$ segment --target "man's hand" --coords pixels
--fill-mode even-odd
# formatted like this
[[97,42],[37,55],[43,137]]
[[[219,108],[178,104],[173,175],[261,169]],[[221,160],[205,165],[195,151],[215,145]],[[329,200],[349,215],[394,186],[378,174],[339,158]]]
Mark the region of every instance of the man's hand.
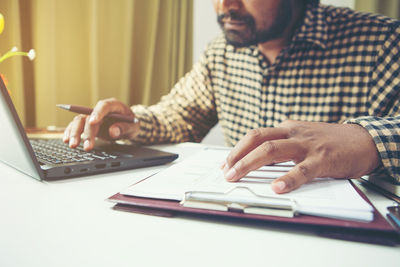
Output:
[[98,101],[90,115],[77,115],[68,125],[64,133],[63,141],[73,148],[77,147],[80,143],[81,139],[81,134],[83,133],[82,137],[84,141],[84,150],[88,151],[92,149],[94,145],[95,137],[98,136],[105,139],[111,140],[125,138],[130,139],[137,135],[139,127],[139,123],[116,122],[108,118],[103,118],[110,113],[117,113],[130,116],[132,116],[132,121],[135,116],[131,109],[121,102],[113,98]]
[[249,172],[266,165],[292,160],[297,164],[294,168],[282,177],[275,179],[271,186],[276,193],[287,193],[299,187],[303,184],[317,177],[348,178],[358,178],[371,172],[380,165],[380,161],[377,150],[372,138],[366,130],[357,124],[335,124],[311,122],[286,121],[275,128],[263,128],[251,130],[247,135],[238,142],[229,155],[223,167],[226,179],[233,182],[238,181]]

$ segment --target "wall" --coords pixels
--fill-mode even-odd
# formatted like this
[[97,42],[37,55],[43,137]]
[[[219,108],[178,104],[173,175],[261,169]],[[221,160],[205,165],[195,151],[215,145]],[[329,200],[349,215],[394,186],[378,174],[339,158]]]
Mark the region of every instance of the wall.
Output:
[[321,3],[328,5],[339,6],[347,7],[352,8],[354,9],[355,5],[355,0],[321,0]]
[[211,0],[194,0],[194,10],[193,17],[194,15],[193,32],[193,62],[196,62],[208,43],[220,33],[220,29],[217,23],[216,19],[216,15]]

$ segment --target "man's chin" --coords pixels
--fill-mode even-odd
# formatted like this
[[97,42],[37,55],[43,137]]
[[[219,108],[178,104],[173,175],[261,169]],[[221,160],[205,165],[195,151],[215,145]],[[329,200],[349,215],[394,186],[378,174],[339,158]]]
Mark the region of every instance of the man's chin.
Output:
[[224,31],[225,37],[226,40],[228,44],[232,45],[237,48],[247,47],[248,46],[255,45],[256,43],[255,41],[250,38],[245,38],[242,34],[235,31]]

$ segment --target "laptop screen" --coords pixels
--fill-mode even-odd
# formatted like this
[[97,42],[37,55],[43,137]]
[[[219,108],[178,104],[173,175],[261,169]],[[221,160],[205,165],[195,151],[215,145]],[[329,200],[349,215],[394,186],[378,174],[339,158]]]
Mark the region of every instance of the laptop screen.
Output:
[[34,178],[39,179],[44,178],[42,177],[42,172],[37,161],[33,157],[33,152],[24,130],[8,92],[1,78],[0,79],[0,120],[2,125],[0,133],[0,160],[5,163],[17,169]]

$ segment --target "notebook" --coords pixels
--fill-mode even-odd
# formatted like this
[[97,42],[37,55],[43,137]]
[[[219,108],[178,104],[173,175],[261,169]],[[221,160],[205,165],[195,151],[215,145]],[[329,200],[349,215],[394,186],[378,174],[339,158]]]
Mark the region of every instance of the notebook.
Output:
[[179,156],[176,154],[133,145],[124,145],[113,143],[105,143],[97,147],[89,153],[83,151],[81,146],[76,149],[71,149],[59,139],[55,140],[37,139],[28,139],[9,94],[1,78],[0,81],[0,120],[2,124],[0,132],[0,161],[1,161],[34,178],[40,180],[62,179],[67,178],[129,169],[164,164],[174,160]]

